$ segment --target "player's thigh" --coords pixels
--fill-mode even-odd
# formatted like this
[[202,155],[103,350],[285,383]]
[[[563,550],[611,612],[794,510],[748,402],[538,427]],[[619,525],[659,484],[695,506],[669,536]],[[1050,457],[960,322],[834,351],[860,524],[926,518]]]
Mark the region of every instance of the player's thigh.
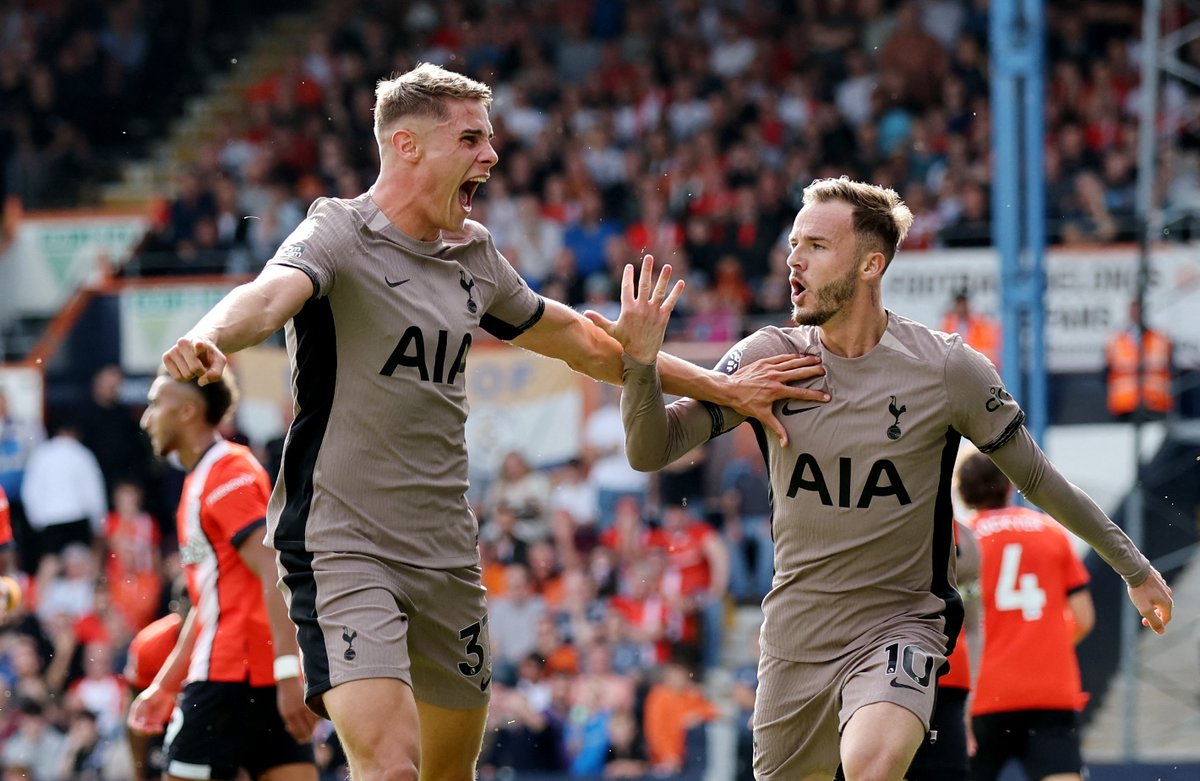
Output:
[[926,734],[926,727],[911,710],[891,702],[873,702],[856,710],[843,731],[841,742],[842,763],[848,778],[872,777],[901,779]]
[[486,600],[479,567],[464,567],[448,570],[400,569],[400,586],[411,598],[413,605],[408,640],[414,696],[418,702],[452,710],[469,711],[485,708],[489,700],[492,666]]
[[841,759],[849,777],[868,770],[898,777],[905,771],[928,731],[934,705],[936,689],[935,674],[945,660],[938,637],[918,627],[913,627],[861,650],[845,673],[840,716],[842,726]]
[[285,590],[289,597],[289,611],[295,625],[304,666],[307,701],[318,714],[327,715],[321,698],[331,689],[353,681],[394,678],[411,687],[411,662],[408,649],[411,604],[399,586],[395,565],[361,554],[329,552],[311,554],[283,551],[280,555]]
[[347,757],[353,777],[368,781],[382,777],[413,777],[421,762],[420,722],[414,697],[408,684],[396,678],[351,680],[335,686],[324,694],[323,701]]
[[1027,749],[1022,763],[1027,774],[1034,779],[1057,778],[1078,779],[1083,768],[1076,714],[1071,711],[1055,710],[1030,712],[1030,727],[1027,739]]
[[487,715],[487,705],[468,710],[444,708],[418,701],[416,705],[420,723],[421,751],[420,781],[471,781],[475,778],[476,764],[482,742]]
[[828,779],[832,777],[839,763],[838,704],[838,663],[802,663],[779,659],[765,653],[760,656],[758,672],[759,682],[753,716],[753,761],[755,778],[764,781],[817,778]]

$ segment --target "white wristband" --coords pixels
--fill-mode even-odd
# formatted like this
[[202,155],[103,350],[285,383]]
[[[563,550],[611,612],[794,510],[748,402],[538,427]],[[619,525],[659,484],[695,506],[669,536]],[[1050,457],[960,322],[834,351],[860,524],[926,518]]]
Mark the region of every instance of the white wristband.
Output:
[[299,677],[301,672],[300,659],[295,653],[278,657],[274,659],[274,677],[277,682],[284,679]]

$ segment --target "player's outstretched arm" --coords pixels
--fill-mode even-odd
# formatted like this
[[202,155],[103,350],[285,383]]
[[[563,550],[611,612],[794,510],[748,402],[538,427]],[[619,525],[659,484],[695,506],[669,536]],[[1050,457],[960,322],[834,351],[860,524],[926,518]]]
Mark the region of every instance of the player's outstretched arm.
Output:
[[257,278],[234,289],[206,314],[190,331],[163,354],[163,365],[172,378],[183,381],[198,378],[198,383],[204,385],[219,378],[227,362],[226,355],[260,343],[281,327],[300,310],[313,293],[313,284],[304,272],[287,266],[267,265]]
[[1161,635],[1171,619],[1173,602],[1170,589],[1163,578],[1119,527],[1081,490],[1066,479],[1045,456],[1023,425],[1008,442],[988,454],[1023,495],[1089,544],[1127,583],[1129,597],[1143,619],[1143,624]]

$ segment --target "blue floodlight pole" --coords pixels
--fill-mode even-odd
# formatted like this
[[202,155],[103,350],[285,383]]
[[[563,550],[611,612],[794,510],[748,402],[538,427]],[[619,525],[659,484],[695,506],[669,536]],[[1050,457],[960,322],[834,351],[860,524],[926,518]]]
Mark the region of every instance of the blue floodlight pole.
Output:
[[1044,333],[1044,300],[1046,287],[1044,261],[1046,239],[1043,158],[1044,130],[1044,12],[1042,0],[995,0],[990,4],[989,29],[991,72],[991,131],[993,151],[992,206],[993,242],[1000,256],[1000,283],[1003,338],[1001,369],[1006,386],[1018,398],[1027,414],[1027,425],[1034,439],[1043,442],[1048,410]]

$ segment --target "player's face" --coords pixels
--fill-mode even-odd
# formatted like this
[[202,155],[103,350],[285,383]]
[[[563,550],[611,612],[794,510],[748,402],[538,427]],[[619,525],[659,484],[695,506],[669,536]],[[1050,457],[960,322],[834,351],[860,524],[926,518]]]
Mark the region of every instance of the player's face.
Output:
[[190,400],[186,387],[168,377],[160,376],[153,383],[148,395],[148,404],[141,420],[141,427],[149,436],[154,451],[159,457],[164,457],[177,449],[179,445],[179,420],[182,406]]
[[859,280],[858,252],[852,225],[852,207],[847,203],[837,201],[807,205],[797,213],[789,239],[791,250],[787,261],[790,272],[792,319],[798,325],[823,325],[843,310],[858,290]]
[[445,121],[431,123],[421,135],[425,153],[422,163],[426,166],[430,184],[427,217],[433,229],[459,232],[472,210],[474,196],[479,185],[488,179],[490,170],[499,160],[491,141],[494,134],[484,103],[472,100],[449,101],[450,117]]

